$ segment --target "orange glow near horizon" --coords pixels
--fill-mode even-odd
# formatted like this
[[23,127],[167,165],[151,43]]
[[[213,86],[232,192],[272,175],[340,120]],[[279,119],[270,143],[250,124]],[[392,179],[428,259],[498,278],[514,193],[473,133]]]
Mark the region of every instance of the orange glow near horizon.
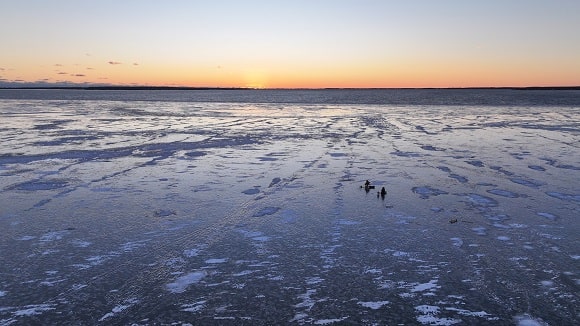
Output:
[[399,62],[390,64],[385,62],[358,64],[343,64],[335,66],[319,67],[306,64],[300,65],[296,63],[262,67],[224,66],[203,67],[183,64],[111,63],[107,62],[68,65],[60,64],[32,66],[25,63],[15,65],[18,69],[2,71],[3,81],[61,83],[158,86],[267,88],[392,88],[465,87],[514,87],[537,86],[578,86],[580,82],[579,78],[572,70],[565,74],[541,67],[511,66],[507,64],[478,64],[443,62]]
[[[580,2],[534,2],[522,6],[497,0],[463,3],[444,3],[424,0],[412,1],[296,1],[273,4],[231,1],[215,2],[178,1],[170,6],[163,3],[132,0],[114,2],[115,11],[101,2],[53,0],[50,5],[31,6],[17,1],[7,3],[0,14],[0,30],[15,32],[4,33],[0,55],[0,85],[55,84],[89,84],[163,86],[277,88],[376,88],[580,86],[580,44],[578,40]],[[112,0],[102,0],[112,5]]]
[[247,64],[235,62],[228,64],[203,65],[186,62],[153,62],[109,61],[88,57],[82,62],[71,64],[46,62],[33,65],[24,59],[20,61],[14,60],[11,64],[15,69],[3,69],[0,74],[5,81],[60,83],[159,86],[268,88],[394,88],[465,87],[515,87],[538,86],[580,86],[580,78],[574,69],[567,70],[556,62],[549,66],[523,62],[515,64],[507,60],[478,60],[465,58],[455,61],[451,59],[437,60],[426,58],[387,58],[383,60],[360,62],[333,62],[326,64],[307,62],[268,62]]

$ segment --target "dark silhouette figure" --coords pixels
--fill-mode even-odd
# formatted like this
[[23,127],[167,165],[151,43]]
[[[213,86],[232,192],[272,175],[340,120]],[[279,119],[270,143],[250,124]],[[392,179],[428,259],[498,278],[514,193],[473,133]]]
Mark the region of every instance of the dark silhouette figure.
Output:
[[[366,180],[364,186],[365,192],[368,193],[369,193],[370,189],[374,189],[376,187],[371,185],[370,186],[370,181],[368,180]],[[360,187],[363,188],[363,186]]]
[[386,187],[382,187],[381,192],[380,190],[380,195],[383,200],[384,200],[385,196],[386,196],[387,192],[385,188]]

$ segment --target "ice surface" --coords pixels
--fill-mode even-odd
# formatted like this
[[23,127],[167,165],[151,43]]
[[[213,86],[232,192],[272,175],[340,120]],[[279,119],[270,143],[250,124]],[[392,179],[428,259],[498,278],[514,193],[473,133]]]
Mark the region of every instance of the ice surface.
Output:
[[[60,100],[0,100],[0,276],[0,324],[289,324],[423,324],[427,325],[482,324],[551,325],[578,324],[578,247],[580,199],[579,108],[575,106],[508,105],[374,105],[346,103],[231,102]],[[368,191],[361,187],[368,178],[376,188]],[[376,193],[384,186],[388,192],[384,199]]]

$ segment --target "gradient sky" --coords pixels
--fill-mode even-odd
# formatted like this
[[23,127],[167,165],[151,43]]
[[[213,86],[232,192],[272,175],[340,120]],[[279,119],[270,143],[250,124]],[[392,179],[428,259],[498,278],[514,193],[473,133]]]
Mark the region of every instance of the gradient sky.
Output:
[[207,1],[185,0],[0,0],[0,82],[56,82],[188,86],[253,87],[446,87],[497,86],[565,86],[580,85],[580,0],[369,0]]

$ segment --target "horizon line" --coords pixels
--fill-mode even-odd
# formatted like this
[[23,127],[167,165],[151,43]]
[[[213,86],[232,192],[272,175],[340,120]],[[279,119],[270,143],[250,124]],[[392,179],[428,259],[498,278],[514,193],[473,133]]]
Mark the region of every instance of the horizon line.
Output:
[[580,90],[580,85],[576,86],[480,86],[458,87],[300,87],[296,88],[288,87],[269,88],[241,87],[193,86],[157,86],[135,85],[131,86],[121,85],[100,85],[84,86],[80,85],[28,86],[15,86],[0,86],[0,90],[52,90],[64,90],[68,89],[73,90],[133,90],[137,91],[142,90],[440,90],[499,89],[528,90]]

